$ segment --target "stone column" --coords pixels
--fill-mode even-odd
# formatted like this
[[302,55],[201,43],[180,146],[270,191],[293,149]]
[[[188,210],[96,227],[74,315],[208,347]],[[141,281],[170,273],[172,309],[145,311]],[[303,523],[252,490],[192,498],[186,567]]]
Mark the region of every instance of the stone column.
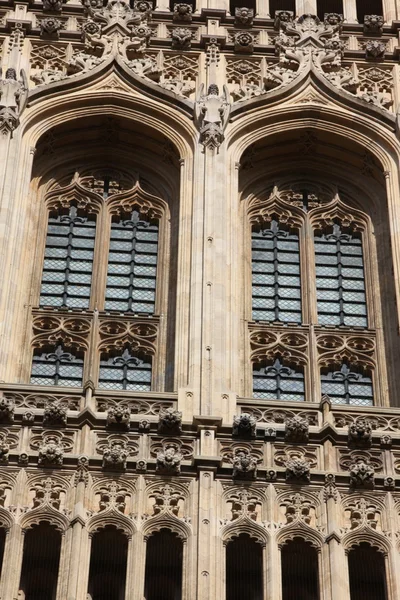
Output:
[[84,556],[82,551],[83,531],[85,527],[84,510],[85,490],[88,483],[88,474],[85,466],[86,462],[86,457],[80,457],[80,461],[81,465],[75,473],[75,482],[76,488],[74,514],[71,524],[71,528],[69,532],[69,549],[68,553],[69,561],[66,596],[67,600],[77,600],[78,596],[78,582],[82,577],[82,569],[86,563],[90,560],[90,556]]
[[311,14],[316,15],[317,13],[317,0],[296,0],[296,13],[299,17],[300,16],[304,14]]
[[256,0],[256,11],[255,16],[262,18],[266,18],[270,16],[270,11],[269,0]]
[[[199,467],[198,500],[198,519],[197,528],[198,532],[197,539],[197,596],[198,600],[207,600],[210,598],[216,597],[215,592],[216,579],[215,550],[213,543],[214,539],[212,533],[217,526],[215,517],[214,490],[215,485],[214,478],[214,472],[208,468],[204,467]],[[189,594],[187,598],[193,597]]]
[[24,534],[19,524],[15,524],[7,535],[7,539],[6,544],[2,568],[2,578],[0,587],[1,591],[1,598],[13,600],[13,599],[18,597],[19,585],[21,574],[23,554]]
[[348,571],[347,556],[344,549],[336,535],[333,534],[327,537],[327,542],[329,546],[329,558],[330,576],[331,596],[332,600],[350,600],[349,574]]
[[343,10],[344,18],[345,22],[350,23],[356,23],[357,21],[357,13],[356,0],[345,0],[343,3]]

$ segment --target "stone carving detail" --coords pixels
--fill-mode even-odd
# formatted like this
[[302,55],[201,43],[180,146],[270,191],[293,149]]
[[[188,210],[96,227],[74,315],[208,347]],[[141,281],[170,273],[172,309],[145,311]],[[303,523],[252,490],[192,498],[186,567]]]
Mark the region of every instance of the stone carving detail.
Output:
[[26,79],[25,72],[21,69],[20,79],[18,80],[15,68],[7,68],[4,79],[0,79],[0,132],[4,135],[11,133],[15,130],[19,123],[19,117],[25,107],[28,90],[28,84]]
[[225,85],[221,96],[219,93],[219,87],[215,84],[210,84],[206,94],[202,83],[195,105],[195,121],[200,133],[200,142],[206,148],[213,150],[218,149],[224,139],[224,130],[228,122],[230,110],[229,92]]
[[107,411],[107,427],[116,428],[129,429],[130,425],[130,411],[129,407],[116,405],[117,406],[110,406]]
[[257,419],[253,415],[246,413],[242,413],[242,414],[234,416],[233,423],[233,430],[232,432],[234,436],[249,437],[254,437],[256,434]]
[[7,464],[8,462],[9,452],[10,448],[10,444],[5,433],[2,433],[1,437],[0,438],[0,463]]
[[43,426],[65,426],[67,423],[67,416],[68,406],[60,402],[50,402],[46,405],[43,416]]
[[129,451],[127,445],[125,441],[121,439],[110,439],[108,445],[104,447],[103,452],[103,469],[120,470],[125,470],[126,468],[127,459],[129,455]]
[[38,460],[38,464],[44,466],[53,467],[62,466],[63,462],[64,450],[64,445],[57,436],[49,434],[44,436],[43,443],[39,446]]
[[290,23],[293,21],[294,13],[291,11],[281,10],[277,10],[279,11],[275,11],[275,18],[274,27],[278,30],[286,24]]
[[12,398],[10,398],[4,395],[1,395],[0,400],[0,423],[12,423],[14,420],[14,416],[15,404]]
[[189,28],[177,27],[172,30],[171,34],[172,44],[172,48],[175,50],[186,50],[190,49],[192,37],[192,32]]
[[351,464],[349,469],[350,479],[350,485],[353,487],[361,487],[371,489],[373,489],[375,484],[374,479],[375,472],[374,468],[372,464],[360,458]]
[[164,409],[160,411],[159,415],[158,432],[163,434],[167,433],[174,434],[182,432],[182,412],[181,412],[170,407],[171,408]]
[[339,498],[339,493],[337,489],[335,475],[331,473],[325,474],[325,480],[323,493],[324,501],[327,502],[331,497],[336,503]]
[[40,21],[40,31],[41,37],[51,37],[55,39],[59,39],[59,31],[63,28],[63,24],[60,20],[55,17],[46,17]]
[[249,26],[249,27],[253,25],[254,15],[254,9],[245,7],[235,7],[235,25],[238,26]]
[[377,511],[375,506],[374,506],[364,498],[360,498],[355,504],[356,505],[350,507],[350,528],[354,529],[365,526],[376,530],[378,524]]
[[293,417],[286,420],[285,434],[285,441],[292,443],[292,442],[307,443],[309,436],[309,423],[307,418],[304,418],[299,415]]
[[159,473],[171,475],[179,475],[181,470],[181,463],[183,459],[183,454],[179,451],[179,447],[173,443],[165,443],[162,450],[157,453],[156,460],[156,471]]
[[57,510],[61,509],[60,508],[61,502],[61,493],[63,490],[62,486],[55,480],[49,477],[44,479],[35,485],[35,495],[33,499],[33,507],[36,508],[40,507],[46,504]]
[[187,23],[192,23],[192,15],[193,9],[191,4],[181,3],[175,3],[174,6],[173,17],[173,21],[183,21]]
[[285,512],[286,522],[288,525],[297,521],[303,522],[308,525],[311,525],[312,520],[314,519],[315,509],[310,499],[299,493],[295,493],[282,502],[285,506]]
[[384,60],[385,56],[386,48],[386,43],[376,40],[369,40],[365,45],[365,51],[366,59]]
[[164,512],[170,513],[177,517],[179,516],[180,508],[180,504],[185,501],[185,497],[180,490],[177,489],[168,484],[167,484],[155,490],[150,494],[150,498],[154,499],[153,511],[155,516]]
[[55,12],[59,12],[62,10],[63,4],[67,1],[65,0],[42,0],[43,5],[43,9],[44,11]]
[[373,33],[374,34],[381,35],[383,32],[384,19],[382,15],[364,15],[364,33],[369,34]]
[[122,488],[117,482],[113,481],[101,487],[99,491],[100,496],[99,503],[99,511],[103,511],[109,509],[114,509],[121,513],[125,513],[126,504],[127,490]]
[[383,435],[380,439],[381,448],[382,447],[386,449],[390,449],[392,445],[392,437],[389,435]]
[[255,479],[257,475],[257,467],[258,461],[257,456],[253,455],[250,450],[244,448],[236,449],[233,459],[233,477],[243,479]]
[[246,31],[243,31],[235,33],[234,38],[234,49],[236,52],[251,53],[254,51],[254,36]]
[[231,520],[233,521],[243,517],[247,517],[253,521],[257,521],[258,509],[261,503],[260,499],[254,491],[249,489],[240,489],[238,490],[234,489],[227,499],[231,504]]
[[372,427],[370,422],[365,418],[359,418],[354,422],[349,425],[348,436],[348,442],[350,446],[369,448],[372,442]]
[[394,490],[396,486],[396,482],[394,478],[390,476],[386,476],[384,479],[383,485],[386,490]]
[[286,463],[286,481],[301,481],[309,483],[310,479],[310,463],[306,460],[299,457],[294,457],[289,459]]

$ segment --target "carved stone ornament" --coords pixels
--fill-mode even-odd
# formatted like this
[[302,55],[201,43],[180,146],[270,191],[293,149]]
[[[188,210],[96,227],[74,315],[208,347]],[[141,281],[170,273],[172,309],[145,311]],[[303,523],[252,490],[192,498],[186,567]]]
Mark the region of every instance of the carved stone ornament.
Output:
[[301,481],[309,483],[310,479],[310,463],[304,459],[299,457],[294,457],[288,459],[286,463],[286,481]]
[[237,52],[252,53],[254,50],[254,36],[247,31],[242,31],[234,34],[234,50]]
[[136,462],[136,471],[139,472],[146,472],[147,470],[147,462],[145,461],[146,460],[140,459]]
[[386,48],[386,43],[376,40],[369,40],[365,46],[365,51],[366,59],[380,60],[384,60],[385,56]]
[[130,426],[130,408],[126,406],[117,406],[110,406],[107,411],[107,427],[114,428],[119,428],[127,430]]
[[325,475],[324,489],[323,492],[324,501],[327,502],[330,498],[337,502],[339,495],[336,484],[335,475],[331,473]]
[[373,33],[374,34],[380,35],[383,33],[384,17],[381,15],[364,15],[364,33],[369,34]]
[[163,449],[157,453],[156,460],[156,471],[159,473],[171,475],[179,475],[181,470],[181,463],[184,457],[175,444],[168,444],[168,443],[164,445]]
[[120,487],[117,482],[113,481],[101,488],[100,490],[99,511],[102,511],[113,508],[121,513],[125,513],[126,504],[126,500],[127,492]]
[[254,9],[246,7],[235,7],[235,26],[252,26],[254,18]]
[[10,447],[10,446],[5,435],[0,439],[0,463],[4,464],[8,462],[8,458]]
[[300,415],[295,415],[295,416],[286,420],[285,427],[285,441],[288,442],[307,443],[309,438],[309,423],[307,418],[304,418]]
[[174,434],[181,433],[182,429],[182,412],[178,411],[171,407],[164,409],[160,410],[158,428],[158,432],[163,434],[168,433]]
[[129,44],[129,48],[137,53],[141,53],[145,51],[149,44],[152,31],[148,25],[144,23],[142,23],[131,28],[131,39]]
[[192,22],[192,16],[193,10],[192,5],[185,3],[178,3],[174,4],[173,21],[183,21],[188,23]]
[[59,510],[61,502],[61,498],[60,497],[62,489],[61,485],[56,481],[52,478],[48,477],[35,485],[35,495],[33,499],[33,507],[36,508],[42,506],[46,504],[57,510]]
[[14,420],[14,415],[15,405],[13,399],[5,396],[0,396],[0,423],[12,423]]
[[326,13],[324,16],[324,24],[329,26],[336,27],[340,27],[343,23],[344,19],[342,14],[336,13]]
[[55,12],[60,12],[66,0],[42,0],[43,5],[43,9],[44,11]]
[[175,489],[171,485],[167,484],[164,486],[162,486],[151,494],[151,497],[154,498],[154,503],[153,510],[155,515],[160,514],[164,512],[169,512],[178,517],[180,508],[179,503],[185,499],[181,492]]
[[281,28],[284,23],[289,23],[293,21],[294,15],[293,11],[279,10],[275,12],[275,20],[274,25],[277,30]]
[[44,410],[43,419],[43,426],[65,426],[67,423],[67,416],[68,406],[65,404],[56,401],[47,403]]
[[266,473],[266,479],[268,482],[272,482],[276,480],[277,478],[277,474],[276,470],[272,469],[268,469]]
[[392,444],[392,438],[390,435],[386,434],[380,437],[380,444],[382,448],[389,449],[391,448]]
[[234,416],[233,423],[233,428],[232,433],[234,436],[249,437],[255,437],[256,433],[257,419],[253,415],[246,413],[242,413],[242,414]]
[[52,435],[47,435],[49,436],[45,436],[43,441],[39,448],[38,459],[38,465],[53,467],[62,466],[63,462],[64,450],[64,446],[57,437]]
[[369,489],[373,489],[375,484],[374,479],[374,473],[375,475],[374,467],[370,464],[361,459],[359,459],[351,464],[349,469],[350,481],[350,485],[353,487],[360,487]]
[[233,477],[243,479],[255,479],[257,474],[257,466],[258,462],[257,457],[251,454],[250,450],[244,449],[237,449],[233,458]]
[[218,149],[224,139],[224,130],[228,122],[230,107],[229,92],[226,85],[223,89],[223,95],[219,95],[219,87],[215,84],[210,84],[206,93],[204,93],[204,84],[202,84],[195,104],[195,121],[200,133],[200,142],[206,148],[213,150]]
[[28,91],[28,83],[26,79],[25,72],[21,69],[21,79],[17,80],[16,70],[13,68],[7,68],[4,79],[0,79],[0,131],[3,135],[14,132],[19,123],[19,117],[25,105]]
[[137,12],[149,14],[153,9],[153,2],[149,0],[135,0],[134,3],[134,10],[139,11]]
[[350,446],[363,447],[370,447],[372,440],[372,425],[366,418],[360,418],[355,421],[349,425],[348,434],[348,442]]
[[192,33],[190,29],[181,27],[177,27],[172,30],[171,34],[172,44],[172,48],[176,50],[187,50],[191,48]]
[[395,485],[396,483],[394,478],[390,476],[385,476],[383,484],[385,489],[388,490],[393,490],[395,489]]
[[125,470],[128,456],[129,452],[126,446],[126,444],[123,440],[113,439],[109,443],[103,450],[103,468],[113,470]]
[[361,498],[356,504],[355,506],[351,507],[350,518],[350,525],[351,529],[355,529],[364,526],[372,528],[374,530],[376,530],[378,522],[376,515],[376,510],[374,506],[370,506],[364,498]]
[[55,39],[59,39],[59,32],[61,28],[62,30],[63,25],[61,21],[55,17],[46,17],[40,21],[40,33],[42,37],[50,37]]

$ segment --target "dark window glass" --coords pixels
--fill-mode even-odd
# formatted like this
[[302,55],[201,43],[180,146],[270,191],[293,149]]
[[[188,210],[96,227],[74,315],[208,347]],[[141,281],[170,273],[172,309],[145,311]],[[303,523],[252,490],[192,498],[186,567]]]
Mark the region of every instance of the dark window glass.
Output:
[[359,23],[364,23],[364,19],[365,15],[379,15],[383,16],[383,5],[382,0],[357,0],[356,4],[357,6],[357,19]]
[[297,233],[292,233],[281,227],[277,221],[273,221],[262,229],[252,231],[252,301],[253,309],[252,318],[256,321],[272,321],[301,323],[301,297],[299,240]]
[[151,386],[152,366],[150,357],[145,356],[141,357],[131,354],[129,349],[125,348],[121,355],[117,356],[109,356],[101,357],[100,363],[99,380],[99,387],[103,389],[129,390],[142,391],[151,391]]
[[358,234],[343,232],[340,226],[335,224],[330,233],[315,233],[314,243],[315,247],[316,278],[318,318],[321,325],[367,327],[367,313],[364,278],[362,240]]
[[112,223],[109,256],[105,306],[105,310],[113,310],[124,312],[154,314],[155,300],[158,239],[158,225],[141,216],[138,211],[133,210],[129,219],[121,219]]
[[68,214],[63,214],[56,216],[50,215],[48,225],[40,298],[40,306],[79,308],[89,308],[93,263],[96,226],[96,221],[84,216],[78,216],[76,207],[71,207]]
[[253,371],[253,396],[256,398],[284,400],[289,401],[304,401],[304,372],[300,369],[296,370],[286,365],[278,358],[271,364],[254,364]]
[[325,14],[334,13],[343,15],[343,0],[317,0],[317,14],[320,20],[323,22]]
[[62,344],[58,344],[52,351],[42,353],[40,350],[35,350],[33,355],[31,381],[32,384],[45,385],[82,386],[83,370],[83,357],[75,355],[65,350]]
[[226,600],[263,600],[263,550],[261,545],[245,534],[241,534],[228,543],[226,547]]
[[183,547],[182,542],[177,535],[166,529],[160,531],[153,534],[147,542],[146,553],[145,584],[145,589],[144,598],[147,600],[181,600],[182,596],[182,575]]
[[375,548],[366,543],[363,543],[351,549],[348,555],[348,560],[350,587],[350,596],[351,600],[387,600],[386,576],[385,571],[385,560],[383,555]]
[[335,371],[321,372],[321,384],[322,394],[328,395],[334,404],[348,404],[369,406],[373,405],[373,390],[372,379],[357,369],[346,364],[343,364],[340,369]]
[[270,14],[271,18],[275,18],[275,12],[280,10],[291,11],[296,14],[296,0],[270,0],[269,5]]
[[125,596],[126,571],[127,565],[128,541],[126,536],[120,531],[110,526],[94,534],[91,546],[89,581],[88,589],[91,600],[124,600]]
[[282,600],[319,600],[318,558],[316,550],[309,544],[300,538],[287,542],[282,548],[281,554],[282,592]]
[[22,566],[20,584],[20,589],[24,592],[24,597],[28,600],[55,600],[56,596],[60,555],[61,543],[61,533],[48,524],[42,523],[34,526],[25,533],[24,541]]

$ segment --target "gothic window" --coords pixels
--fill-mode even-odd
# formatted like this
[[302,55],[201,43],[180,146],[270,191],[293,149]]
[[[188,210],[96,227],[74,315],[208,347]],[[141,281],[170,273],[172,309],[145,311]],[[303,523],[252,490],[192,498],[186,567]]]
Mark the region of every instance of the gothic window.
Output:
[[125,590],[127,563],[128,545],[128,539],[122,532],[111,526],[107,526],[93,535],[91,546],[88,593],[89,600],[124,600],[125,596]]
[[334,224],[330,231],[324,232],[315,232],[314,242],[315,250],[318,321],[322,325],[367,327],[367,313],[365,291],[363,253],[361,234],[345,230],[338,224]]
[[83,373],[83,357],[81,353],[77,352],[73,353],[70,348],[66,348],[60,341],[55,347],[50,347],[43,351],[43,348],[35,349],[33,354],[31,378],[31,383],[39,385],[57,385],[78,387],[82,385]]
[[61,533],[52,526],[47,523],[40,523],[39,525],[35,525],[24,534],[23,557],[20,584],[20,589],[23,593],[23,597],[30,600],[53,600],[56,596],[61,545]]
[[305,392],[304,385],[304,371],[300,368],[295,368],[285,363],[278,356],[272,364],[264,363],[254,363],[253,368],[253,397],[258,398],[276,400],[297,401],[304,401],[304,396]]
[[356,4],[357,6],[357,18],[358,22],[362,24],[364,20],[365,15],[383,15],[383,4],[382,0],[357,0]]
[[149,600],[182,600],[183,551],[183,542],[176,534],[167,529],[162,529],[155,533],[148,539],[146,547],[145,590],[144,597]]
[[373,386],[371,377],[360,369],[344,362],[338,370],[323,370],[321,373],[321,390],[323,395],[325,394],[329,396],[334,404],[348,404],[369,406],[373,404]]
[[6,540],[6,531],[4,528],[0,528],[0,575],[1,577],[3,563],[4,555]]
[[292,11],[295,16],[296,12],[296,0],[270,0],[269,7],[270,17],[273,18],[275,17],[275,12],[282,10],[288,11]]
[[343,0],[317,0],[317,14],[320,20],[323,21],[325,14],[331,13],[342,14],[343,16]]
[[280,225],[277,220],[273,220],[262,227],[253,227],[252,236],[252,288],[253,320],[258,321],[301,323],[300,251],[298,233]]
[[127,347],[118,355],[103,354],[100,360],[99,383],[99,387],[104,389],[150,391],[151,387],[152,369],[152,360],[150,356],[133,354],[129,347]]
[[297,600],[300,598],[310,600],[319,600],[318,556],[315,548],[300,538],[296,538],[283,545],[281,552],[282,599],[283,600]]
[[386,574],[385,567],[385,559],[382,553],[375,548],[371,547],[368,543],[363,543],[351,549],[348,554],[348,562],[350,586],[350,596],[351,600],[364,600],[368,598],[373,598],[373,600],[387,600]]
[[49,216],[40,297],[40,307],[76,308],[84,309],[89,307],[93,266],[96,225],[95,215],[78,214],[76,206],[71,206],[67,213],[59,211],[51,212]]
[[128,218],[122,217],[112,222],[111,231],[105,306],[105,310],[117,310],[121,312],[128,312],[154,314],[155,310],[155,298],[158,240],[158,223],[142,216],[137,210],[133,210]]
[[263,600],[263,550],[262,545],[246,534],[241,534],[227,543],[226,548],[226,600],[242,600],[244,597],[247,600]]

